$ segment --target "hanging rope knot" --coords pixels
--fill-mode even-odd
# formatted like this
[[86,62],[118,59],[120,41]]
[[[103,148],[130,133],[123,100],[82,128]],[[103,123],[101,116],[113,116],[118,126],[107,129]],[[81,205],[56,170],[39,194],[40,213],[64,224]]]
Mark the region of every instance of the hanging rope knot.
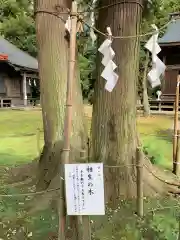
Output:
[[69,13],[70,17],[74,17],[78,16],[78,13],[77,12],[69,11]]
[[64,147],[63,152],[70,152],[70,148],[65,148]]

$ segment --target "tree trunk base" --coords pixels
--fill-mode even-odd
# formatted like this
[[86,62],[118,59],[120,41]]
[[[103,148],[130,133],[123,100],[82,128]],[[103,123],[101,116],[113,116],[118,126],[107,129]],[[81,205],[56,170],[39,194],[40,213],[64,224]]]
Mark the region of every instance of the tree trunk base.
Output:
[[23,186],[23,182],[27,183],[25,182],[35,181],[36,177],[37,167],[38,166],[37,159],[35,159],[30,163],[21,165],[21,166],[10,168],[9,167],[7,171],[6,169],[7,178],[6,176],[5,182],[10,185],[15,186],[19,184],[21,185],[22,184]]
[[40,157],[38,169],[38,175],[37,188],[43,190],[48,188],[53,178],[58,175],[58,170],[60,169],[59,164],[60,166],[60,160],[63,146],[61,142],[57,143],[52,146],[44,146],[43,150]]
[[[40,159],[38,169],[38,177],[37,188],[42,190],[43,189],[47,189],[49,186],[52,180],[60,173],[61,169],[61,161],[63,146],[63,142],[61,141],[57,142],[54,145],[50,146],[44,146]],[[82,162],[81,157],[81,149],[76,149],[72,147],[71,146],[70,153],[70,162]]]
[[[122,167],[105,168],[105,186],[108,186],[110,182],[111,188],[107,187],[105,189],[105,196],[106,202],[108,202],[111,207],[116,208],[121,200],[131,199],[137,197],[137,177],[136,164],[135,162],[130,165],[126,165]],[[180,194],[180,182],[178,178],[173,174],[169,171],[161,169],[156,166],[151,164],[150,160],[142,153],[144,161],[143,164],[143,195],[146,197],[166,196],[170,194]]]
[[[116,209],[120,203],[121,200],[125,200],[129,199],[136,198],[136,166],[125,166],[122,168],[106,168],[104,173],[105,177],[105,187],[108,180],[108,186],[110,182],[112,182],[111,189],[108,187],[105,190],[106,199],[108,199],[108,206],[112,208],[112,209]],[[180,183],[175,175],[168,171],[164,171],[155,166],[151,164],[149,160],[144,156],[144,162],[145,162],[143,170],[144,180],[143,178],[144,188],[144,197],[166,196],[170,194],[180,194]],[[38,212],[45,210],[50,206],[55,210],[58,211],[59,207],[59,201],[62,197],[61,190],[51,192],[47,192],[41,196],[37,196],[31,201],[29,206],[27,206],[26,213],[23,217],[17,221],[21,221],[21,225],[25,226],[25,218]],[[59,174],[55,174],[57,175],[51,180],[49,185],[47,189],[56,189],[60,187],[60,182]],[[72,229],[77,220],[78,219],[74,219],[74,221],[71,225]],[[115,198],[114,194],[117,194],[117,187],[119,190],[119,195]],[[77,240],[77,235],[72,238]],[[131,175],[131,179],[127,178]],[[17,223],[15,219],[16,225]],[[70,234],[70,232],[67,233]]]

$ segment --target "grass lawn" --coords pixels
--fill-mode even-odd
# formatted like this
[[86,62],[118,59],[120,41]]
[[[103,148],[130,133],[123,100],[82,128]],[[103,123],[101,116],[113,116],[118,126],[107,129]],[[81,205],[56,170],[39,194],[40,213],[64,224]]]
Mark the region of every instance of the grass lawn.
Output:
[[[167,209],[156,213],[152,217],[152,214],[148,215],[141,222],[134,214],[135,208],[134,203],[122,202],[116,212],[108,212],[106,216],[93,218],[92,231],[93,229],[93,236],[92,240],[120,239],[129,240],[150,239],[148,240],[159,239],[163,239],[173,240],[177,239],[178,227],[178,223],[174,212],[178,212],[173,207],[178,202],[174,200],[166,202],[156,199],[154,203],[148,201],[144,201],[146,210],[153,208],[167,205],[172,206],[172,210]],[[37,139],[37,129],[42,129],[42,119],[40,111],[28,111],[0,110],[0,165],[10,166],[28,162],[38,156]],[[172,149],[172,133],[171,129],[173,125],[173,121],[172,117],[162,116],[157,116],[148,118],[138,117],[137,121],[137,125],[144,148],[147,149],[149,155],[154,157],[154,162],[166,167],[171,167]],[[9,220],[14,216],[20,216],[26,203],[32,200],[32,198],[21,198],[0,199],[0,240],[12,239],[12,232],[15,227]],[[28,227],[28,233],[30,237],[24,239],[43,240],[56,238],[47,238],[49,232],[56,232],[57,228],[57,217],[50,209],[37,215],[27,219]],[[17,189],[7,188],[0,191],[3,194],[10,194],[18,192],[28,192],[33,189]],[[43,135],[41,132],[40,141],[40,145],[43,146]],[[90,117],[87,110],[85,114],[89,117],[88,121],[90,124]],[[163,218],[167,218],[165,222]],[[131,219],[127,220],[129,216]]]
[[[38,129],[42,129],[42,120],[40,111],[25,111],[5,110],[1,110],[0,113],[0,165],[11,165],[18,164],[29,161],[33,159],[38,156],[37,137],[37,133]],[[43,136],[41,132],[40,142],[41,147],[43,143]]]
[[148,118],[138,117],[137,122],[138,130],[140,134],[142,142],[144,147],[148,152],[150,156],[153,156],[153,162],[165,167],[166,168],[171,168],[172,166],[172,151],[173,121],[173,117],[171,116],[153,116]]
[[[137,128],[141,138],[142,143],[145,149],[148,149],[148,152],[150,156],[154,156],[153,162],[154,162],[166,168],[171,168],[172,166],[172,137],[173,131],[172,133],[173,123],[173,116],[161,115],[158,115],[147,118],[141,117],[137,117]],[[92,110],[91,106],[86,106],[85,109],[85,113],[91,120],[92,114]],[[89,123],[90,125],[90,120]]]
[[[29,161],[33,159],[38,156],[37,132],[40,128],[42,131],[42,119],[40,111],[29,111],[1,110],[0,113],[0,164],[7,165],[11,165],[18,164]],[[172,151],[172,133],[169,129],[173,127],[173,121],[172,117],[164,116],[157,116],[144,119],[146,118],[139,117],[137,121],[138,125],[138,130],[140,134],[144,147],[148,149],[149,154],[154,156],[155,162],[166,167],[171,167]],[[43,135],[41,132],[40,137],[40,145],[43,146]],[[90,112],[88,108],[86,108],[86,115],[90,116]]]

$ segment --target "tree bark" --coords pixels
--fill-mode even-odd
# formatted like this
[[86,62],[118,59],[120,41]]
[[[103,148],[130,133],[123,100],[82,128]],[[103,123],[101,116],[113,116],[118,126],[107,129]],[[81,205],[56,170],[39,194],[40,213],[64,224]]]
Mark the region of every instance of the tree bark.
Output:
[[147,76],[148,68],[149,58],[149,54],[147,51],[146,56],[145,62],[144,64],[144,68],[143,83],[143,104],[144,116],[146,117],[150,116],[150,109],[148,97],[147,86]]
[[[106,193],[107,201],[115,206],[119,198],[126,198],[136,196],[136,170],[134,165],[136,164],[137,133],[136,126],[136,92],[138,71],[139,49],[139,39],[135,38],[127,39],[114,39],[112,46],[116,54],[115,59],[114,60],[118,67],[119,80],[115,88],[111,94],[104,89],[105,84],[105,80],[100,77],[103,69],[101,63],[102,55],[97,55],[97,79],[95,85],[95,96],[93,108],[92,133],[92,159],[98,161],[103,161],[105,165],[114,166],[105,168],[106,188]],[[142,4],[141,0],[135,2],[130,0],[120,4],[119,1],[105,0],[101,0],[99,3],[99,7],[105,6],[114,3],[118,3],[108,8],[100,9],[97,25],[98,29],[106,33],[106,27],[110,25],[113,35],[119,36],[136,35],[139,33],[139,29],[142,9],[140,4]],[[152,194],[159,191],[151,182],[153,178],[146,172],[145,176],[146,176],[148,184],[144,185],[147,194]],[[104,38],[100,36],[98,45],[100,45],[104,39]],[[150,162],[146,161],[146,165],[151,168]]]
[[[45,13],[37,13],[36,18],[37,41],[39,50],[39,73],[40,77],[41,99],[44,130],[44,137],[45,145],[40,159],[39,168],[39,181],[38,186],[43,189],[46,189],[49,185],[51,181],[57,174],[59,170],[59,165],[61,162],[61,153],[63,146],[62,140],[64,128],[65,105],[67,84],[68,49],[69,45],[65,37],[65,25],[63,21],[55,16]],[[83,147],[85,147],[85,136],[83,104],[78,72],[77,70],[74,83],[73,106],[73,130],[71,138],[72,147],[71,152],[71,160],[80,156],[80,152]],[[56,6],[59,6],[59,10],[63,12],[67,11],[67,9],[71,7],[71,0],[36,0],[36,11],[41,10],[52,12],[56,12]],[[60,17],[66,20],[68,16],[67,14],[60,14]]]
[[[61,166],[61,157],[63,146],[64,121],[65,111],[68,69],[68,58],[69,44],[66,37],[65,23],[61,20],[67,20],[68,16],[67,14],[60,14],[61,19],[50,14],[44,13],[38,13],[38,11],[42,11],[55,12],[57,9],[57,5],[60,12],[67,12],[67,8],[71,8],[72,1],[68,0],[37,0],[35,5],[37,13],[36,16],[36,25],[38,48],[39,68],[41,99],[42,110],[44,130],[44,148],[39,163],[39,173],[37,187],[41,189],[54,188],[60,187],[61,192],[58,203],[59,219],[59,239],[64,240],[65,236],[69,239],[78,239],[77,225],[78,219],[73,217],[66,220],[65,216],[64,195],[63,187],[64,183],[63,164]],[[76,68],[77,70],[74,77],[73,91],[73,109],[72,119],[73,130],[71,136],[70,163],[80,159],[82,149],[86,148],[86,134],[84,120],[84,112],[82,96],[79,78],[79,73],[77,63]]]

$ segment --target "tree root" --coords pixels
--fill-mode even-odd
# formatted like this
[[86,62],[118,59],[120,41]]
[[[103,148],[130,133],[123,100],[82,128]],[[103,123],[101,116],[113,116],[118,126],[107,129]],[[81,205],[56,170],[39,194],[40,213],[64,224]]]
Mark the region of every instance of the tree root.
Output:
[[153,187],[157,194],[157,195],[161,195],[165,194],[166,195],[173,194],[177,194],[180,190],[180,179],[175,175],[171,172],[167,170],[161,169],[161,168],[151,164],[150,160],[142,153],[145,161],[143,173],[144,173],[144,185],[145,183],[144,192],[145,196],[146,194],[146,183],[147,185],[151,185],[151,187]]
[[[19,234],[24,236],[22,230],[26,226],[27,223],[26,220],[27,219],[34,214],[41,211],[45,210],[49,207],[51,207],[52,210],[56,210],[57,212],[59,200],[61,198],[59,189],[58,191],[48,192],[47,192],[41,196],[37,196],[33,199],[31,200],[29,204],[26,205],[26,209],[25,210],[18,219],[16,217],[12,218],[11,219],[11,224],[15,225],[17,226],[18,224],[19,228],[15,236],[14,235],[14,239],[18,239],[19,235]],[[59,185],[60,187],[60,177],[57,175],[51,182],[48,189],[47,190],[58,188]]]
[[16,167],[10,168],[7,172],[9,176],[8,177],[7,181],[9,184],[13,183],[26,181],[28,179],[35,179],[37,176],[37,168],[38,164],[36,160],[34,160],[30,163],[26,164]]
[[179,191],[180,185],[180,179],[175,175],[171,172],[163,169],[158,166],[152,164],[148,157],[144,154],[140,140],[139,136],[137,134],[137,144],[138,146],[137,150],[140,150],[140,156],[143,160],[143,166],[144,186],[144,194],[148,196],[148,187],[146,186],[151,186],[149,187],[153,188],[154,192],[158,194],[163,194],[168,195],[174,193],[176,194],[177,191]]
[[23,187],[31,184],[32,185],[36,182],[31,178],[29,178],[25,180],[20,182],[16,182],[11,184],[12,183],[2,185],[1,187],[0,185],[0,189],[3,188],[3,189],[6,188],[16,188],[14,187],[18,188],[23,186]]
[[[58,211],[59,198],[60,199],[61,198],[60,193],[60,191],[55,191],[53,192],[48,192],[42,195],[43,196],[38,196],[31,201],[29,205],[26,206],[25,212],[20,218],[16,219],[11,219],[11,222],[16,225],[20,226],[19,230],[22,229],[22,226],[26,227],[26,218],[38,212],[45,210],[49,207],[51,206],[52,209]],[[177,186],[167,184],[166,180],[159,180],[160,177],[156,178],[155,175],[157,175],[153,172],[152,168],[149,172],[146,167],[144,170],[145,171],[148,171],[151,176],[151,178],[150,179],[147,173],[147,172],[145,174],[146,178],[144,180],[145,187],[144,196],[151,196],[152,198],[152,192],[154,192],[154,194],[161,195],[165,194],[166,196],[170,194],[171,196],[177,194],[175,195],[180,194],[180,189],[178,190]],[[59,187],[60,185],[60,177],[58,174],[51,182],[47,190],[50,189],[54,189]],[[171,178],[172,181],[176,177],[172,174],[167,178]],[[151,185],[149,181],[152,177],[152,183]],[[147,189],[152,189],[148,193]],[[146,188],[146,184],[148,184],[148,188]],[[154,168],[154,166],[151,167]]]
[[[172,196],[180,194],[180,182],[177,176],[170,172],[166,170],[166,171],[156,166],[151,164],[150,159],[149,161],[142,151],[144,162],[143,173],[144,177],[143,182],[144,180],[144,196],[150,196],[150,197],[158,195],[165,195]],[[26,206],[25,213],[21,215],[21,217],[17,219],[11,219],[11,222],[17,225],[22,226],[26,226],[26,218],[40,211],[46,210],[50,205],[53,210],[59,211],[58,210],[59,199],[63,196],[60,196],[60,191],[56,191],[52,192],[47,192],[41,196],[37,196]],[[48,190],[52,189],[56,189],[60,187],[60,178],[59,173],[50,183],[47,189]],[[23,173],[24,169],[31,169],[31,177],[32,175],[32,169],[36,169],[37,165],[33,163],[29,168],[29,164],[19,168],[17,172],[20,174]],[[135,180],[132,186],[135,187],[135,195],[131,197],[136,197],[136,168],[132,166],[130,173],[134,172],[134,176]],[[21,185],[26,184],[31,180],[27,176],[25,173],[26,179],[19,183]],[[123,186],[123,182],[121,182],[121,176],[117,175],[120,182]],[[18,182],[13,185],[10,186],[18,186]],[[122,169],[120,173],[121,175]]]

